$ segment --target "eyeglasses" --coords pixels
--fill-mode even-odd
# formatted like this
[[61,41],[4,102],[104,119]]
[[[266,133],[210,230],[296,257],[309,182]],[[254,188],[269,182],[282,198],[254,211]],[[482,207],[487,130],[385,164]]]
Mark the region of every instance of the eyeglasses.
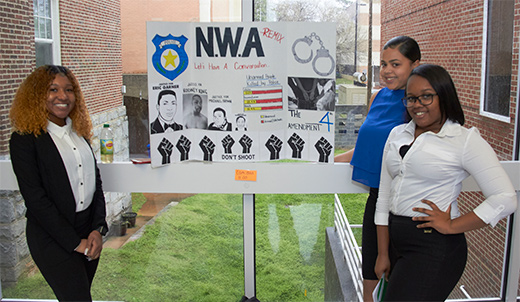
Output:
[[405,107],[412,107],[415,103],[418,100],[421,105],[426,106],[430,105],[433,101],[433,97],[437,95],[438,94],[424,94],[426,95],[421,95],[417,97],[405,97],[401,99]]

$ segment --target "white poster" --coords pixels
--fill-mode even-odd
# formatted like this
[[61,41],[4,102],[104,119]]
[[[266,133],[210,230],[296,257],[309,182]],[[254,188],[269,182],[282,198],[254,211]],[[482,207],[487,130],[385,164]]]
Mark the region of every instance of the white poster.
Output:
[[335,25],[331,23],[278,22],[274,23],[201,23],[147,22],[147,47],[151,160],[154,167],[187,160],[233,162],[290,159],[329,163],[333,163],[334,135],[335,75]]

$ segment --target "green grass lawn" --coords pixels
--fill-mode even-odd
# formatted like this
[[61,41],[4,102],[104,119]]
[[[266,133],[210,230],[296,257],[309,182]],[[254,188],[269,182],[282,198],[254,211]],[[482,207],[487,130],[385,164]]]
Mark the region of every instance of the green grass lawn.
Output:
[[132,199],[132,212],[138,213],[138,212],[146,201],[146,199],[142,193],[131,193]]
[[[143,236],[119,249],[104,248],[92,290],[94,300],[155,301],[239,301],[244,293],[243,268],[242,195],[198,194],[184,200],[158,217],[155,224],[147,226]],[[325,228],[333,225],[333,194],[319,195],[306,194],[302,195],[256,195],[256,270],[257,298],[261,301],[323,301],[324,273]],[[39,272],[21,279],[15,287],[3,289],[4,297],[51,299],[55,298]],[[360,223],[367,194],[342,194],[341,200],[351,224]],[[134,198],[140,198],[138,193]]]

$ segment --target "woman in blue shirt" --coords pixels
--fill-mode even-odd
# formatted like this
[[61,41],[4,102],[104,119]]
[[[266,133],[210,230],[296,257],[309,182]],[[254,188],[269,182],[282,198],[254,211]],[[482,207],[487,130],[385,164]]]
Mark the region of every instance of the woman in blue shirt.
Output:
[[367,116],[359,131],[355,148],[335,157],[335,162],[349,162],[353,167],[352,179],[369,187],[370,191],[367,201],[363,221],[362,244],[362,263],[364,294],[364,301],[372,301],[372,293],[378,281],[374,269],[377,256],[377,240],[376,227],[374,223],[374,218],[380,178],[382,156],[385,143],[390,132],[394,127],[408,121],[406,109],[401,100],[404,96],[404,89],[411,71],[419,65],[421,57],[420,48],[415,40],[406,36],[399,36],[391,39],[384,45],[381,55],[381,67],[380,76],[386,86],[371,97]]

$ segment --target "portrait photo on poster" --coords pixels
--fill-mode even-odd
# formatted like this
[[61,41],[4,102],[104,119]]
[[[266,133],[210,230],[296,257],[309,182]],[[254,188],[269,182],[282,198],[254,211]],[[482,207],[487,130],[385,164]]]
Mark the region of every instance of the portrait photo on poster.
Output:
[[213,107],[212,111],[212,122],[208,125],[208,130],[227,131],[232,131],[232,123],[229,121],[228,116],[228,112],[232,111],[230,110],[229,106],[226,106],[218,105]]
[[322,78],[289,77],[288,78],[288,83],[289,89],[287,94],[289,110],[301,109],[323,111],[334,111],[336,98],[335,85],[336,87],[335,80],[332,79]]
[[208,106],[207,95],[199,94],[183,94],[183,105],[184,125],[185,129],[208,129]]
[[244,113],[240,114],[235,114],[235,131],[247,131],[247,118],[246,114],[242,114]]
[[182,117],[182,101],[183,97],[182,93],[181,84],[168,83],[164,84],[154,85],[150,95],[149,104],[150,116],[153,116],[154,112],[156,113],[156,118],[150,123],[150,134],[167,133],[184,129],[183,128]]

